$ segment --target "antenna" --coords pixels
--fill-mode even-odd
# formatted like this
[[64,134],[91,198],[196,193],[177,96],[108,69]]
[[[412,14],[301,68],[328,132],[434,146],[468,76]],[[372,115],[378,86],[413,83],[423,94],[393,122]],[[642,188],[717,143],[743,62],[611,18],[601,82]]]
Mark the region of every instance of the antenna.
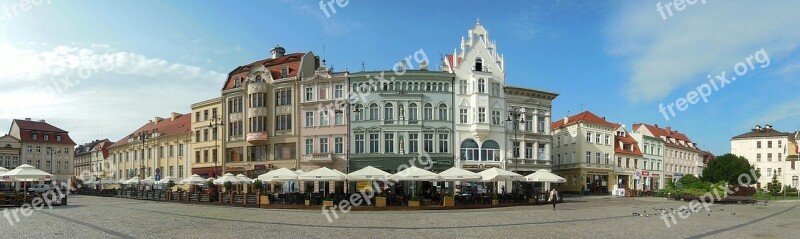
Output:
[[365,64],[363,60],[361,62],[361,67],[362,71],[366,71]]

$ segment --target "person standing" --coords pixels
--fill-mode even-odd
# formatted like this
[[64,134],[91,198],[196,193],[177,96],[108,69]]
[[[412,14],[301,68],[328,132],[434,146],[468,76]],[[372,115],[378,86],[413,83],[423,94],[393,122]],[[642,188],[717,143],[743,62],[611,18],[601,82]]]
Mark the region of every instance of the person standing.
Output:
[[553,188],[550,193],[549,199],[552,204],[553,208],[554,211],[557,203],[557,202],[560,198],[556,189],[554,188]]

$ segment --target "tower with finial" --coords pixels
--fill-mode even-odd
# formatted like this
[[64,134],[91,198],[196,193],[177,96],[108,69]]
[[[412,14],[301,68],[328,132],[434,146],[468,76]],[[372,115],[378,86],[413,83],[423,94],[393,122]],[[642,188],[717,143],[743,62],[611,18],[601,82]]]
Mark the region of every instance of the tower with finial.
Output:
[[271,56],[272,59],[276,59],[282,57],[285,53],[285,49],[278,44],[273,48],[270,50]]

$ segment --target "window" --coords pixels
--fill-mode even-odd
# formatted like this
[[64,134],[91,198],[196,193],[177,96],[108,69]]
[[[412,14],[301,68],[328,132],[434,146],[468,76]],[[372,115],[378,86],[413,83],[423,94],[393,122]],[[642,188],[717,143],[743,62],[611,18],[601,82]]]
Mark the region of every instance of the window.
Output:
[[491,83],[492,91],[492,96],[498,97],[500,96],[500,92],[501,88],[499,83]]
[[289,68],[287,67],[283,67],[281,71],[281,78],[285,78],[288,77],[289,73]]
[[591,163],[591,158],[592,154],[591,151],[586,151],[586,163]]
[[412,153],[418,153],[419,147],[419,135],[416,133],[409,133],[409,152]]
[[418,119],[418,107],[416,103],[412,103],[410,104],[409,105],[409,123],[414,124],[416,124],[416,122]]
[[[183,156],[183,154],[184,144],[180,144],[179,143],[178,148],[177,156]],[[149,157],[149,150],[148,152],[148,159]]]
[[36,140],[38,136],[38,135],[34,133],[33,135],[32,133],[32,139]]
[[334,153],[339,154],[343,153],[343,138],[341,137],[336,137],[334,140]]
[[598,133],[594,136],[596,136],[595,139],[595,143],[597,144],[601,144],[601,135],[602,134]]
[[439,153],[448,153],[449,151],[449,134],[445,133],[440,133],[439,136]]
[[319,100],[326,100],[328,98],[327,95],[327,89],[328,89],[327,85],[321,85],[323,86],[319,86],[318,92]]
[[204,110],[203,113],[204,114],[203,119],[204,121],[208,120],[209,116],[209,112],[208,110]]
[[320,111],[320,126],[328,126],[329,124],[329,116],[328,111]]
[[431,104],[430,103],[426,103],[424,107],[423,114],[423,120],[432,120],[433,118],[432,113],[433,115],[433,108]]
[[461,124],[465,124],[468,123],[468,113],[467,109],[459,109],[459,118]]
[[353,121],[359,121],[364,120],[364,107],[360,104],[356,104],[354,112],[356,113],[355,116],[355,120]]
[[477,58],[475,61],[475,65],[473,70],[478,71],[483,71],[484,67],[483,69],[482,59],[481,58]]
[[43,135],[43,139],[47,141],[48,139],[49,141],[49,135],[45,134]]
[[207,150],[203,150],[203,161],[204,163],[208,163],[209,161],[209,151]]
[[448,119],[448,109],[446,105],[444,104],[440,104],[439,107],[439,116],[438,120],[443,121],[447,121]]
[[56,141],[61,141],[61,136],[59,135],[56,136]]
[[460,80],[459,83],[459,93],[462,94],[462,95],[467,93],[467,84],[468,86],[467,80]]
[[761,148],[761,141],[757,141],[757,148]]
[[782,148],[782,140],[778,140],[777,143],[777,148]]
[[[237,97],[235,98],[231,98],[228,102],[229,109],[229,113],[241,113],[243,110],[243,105],[242,99],[241,97]],[[197,115],[198,119],[200,117],[198,111]]]
[[276,106],[291,105],[291,97],[292,99],[291,89],[287,88],[283,88],[285,89],[278,89],[275,94],[276,94],[275,99],[276,97]]
[[767,153],[767,162],[771,162],[772,160],[772,153]]
[[369,138],[370,142],[370,153],[379,153],[379,134],[377,133],[371,133]]
[[201,154],[199,150],[197,151],[195,151],[195,163],[200,163],[201,161]]
[[342,84],[338,84],[334,86],[334,98],[338,99],[343,98],[343,86]]
[[[250,107],[265,107],[266,105],[266,97],[264,93],[253,93],[255,94],[250,94],[249,99],[250,97]],[[205,110],[204,112],[206,120],[208,115],[208,110]]]
[[501,125],[501,121],[500,112],[499,110],[493,110],[492,113],[492,124],[495,125]]
[[384,134],[384,153],[394,153],[394,134],[392,133],[388,133]]
[[525,158],[530,159],[532,159],[533,155],[533,143],[525,143]]
[[364,135],[362,134],[356,134],[355,137],[355,153],[363,153],[365,152],[364,139]]
[[250,132],[265,132],[267,129],[267,121],[266,117],[254,117],[248,120],[250,120]]
[[782,161],[782,153],[778,153],[777,156],[777,161]]
[[545,133],[545,128],[546,130],[545,123],[545,118],[543,117],[537,117],[537,132],[540,133]]
[[768,177],[772,176],[772,168],[767,168],[767,175]]
[[313,88],[311,87],[306,87],[305,92],[305,101],[313,101]]
[[610,155],[609,153],[605,153],[604,156],[604,163],[607,165],[609,165],[610,161],[609,163],[610,159]]
[[27,152],[33,152],[33,147],[29,145],[27,147]]
[[207,129],[203,129],[203,141],[208,141],[209,139],[209,130]]
[[35,146],[35,152],[37,153],[41,153],[42,151],[41,150],[41,146]]
[[314,115],[313,111],[309,111],[305,113],[305,126],[308,127],[313,127],[314,125]]
[[423,148],[424,152],[429,153],[435,152],[433,150],[433,134],[431,133],[424,133],[423,136]]
[[605,136],[605,145],[611,145],[611,139],[610,141],[611,136],[607,134]]
[[531,132],[533,132],[534,131],[533,126],[533,120],[532,122],[533,117],[531,116],[526,116],[525,119],[526,120],[524,124],[525,124],[525,130]]
[[479,107],[478,110],[478,123],[485,123],[486,121],[485,117],[486,111],[487,110],[483,107]]
[[305,142],[305,154],[307,155],[311,155],[313,152],[313,139],[306,139]]
[[169,157],[174,157],[174,145],[169,145]]
[[179,178],[183,178],[184,176],[184,167],[183,165],[179,165],[178,168],[178,176]]
[[394,111],[393,104],[391,103],[386,103],[384,107],[385,112],[384,113],[384,119],[386,124],[392,124],[393,122]]
[[782,170],[782,168],[778,168],[777,170],[777,174],[775,175],[780,176],[781,176]]
[[481,93],[485,93],[485,80],[481,78],[481,79],[478,80],[478,92]]
[[586,137],[586,141],[590,143],[592,142],[592,132],[587,132]]
[[279,115],[281,116],[276,116],[275,127],[276,130],[288,130],[292,129],[291,122],[291,115]]
[[595,164],[600,164],[601,158],[601,153],[599,152],[597,152],[595,158]]
[[320,153],[327,153],[329,152],[328,148],[329,148],[328,142],[328,138],[320,138]]
[[335,125],[342,125],[344,124],[343,119],[343,112],[341,111],[336,111],[335,114]]
[[369,121],[370,120],[379,120],[379,112],[378,105],[375,103],[374,103],[370,105],[369,113],[370,117]]

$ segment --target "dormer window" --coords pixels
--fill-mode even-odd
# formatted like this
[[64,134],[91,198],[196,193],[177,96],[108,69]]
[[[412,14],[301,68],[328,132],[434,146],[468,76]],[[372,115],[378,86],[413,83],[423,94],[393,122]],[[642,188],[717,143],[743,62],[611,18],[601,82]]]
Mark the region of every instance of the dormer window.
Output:
[[482,60],[481,58],[477,58],[475,61],[475,65],[474,70],[477,71],[483,71],[483,65]]
[[49,135],[45,135],[47,134],[43,135],[44,140],[49,140]]
[[259,75],[257,77],[256,75],[255,82],[265,82],[263,78]]
[[283,67],[281,71],[281,78],[285,78],[288,77],[289,73],[289,67]]
[[36,140],[38,137],[39,136],[35,133],[33,134],[32,135],[32,139]]
[[242,79],[240,76],[235,82],[235,86],[233,87],[240,87],[241,85]]
[[59,135],[56,136],[56,141],[60,141],[59,142],[61,141],[61,136]]

